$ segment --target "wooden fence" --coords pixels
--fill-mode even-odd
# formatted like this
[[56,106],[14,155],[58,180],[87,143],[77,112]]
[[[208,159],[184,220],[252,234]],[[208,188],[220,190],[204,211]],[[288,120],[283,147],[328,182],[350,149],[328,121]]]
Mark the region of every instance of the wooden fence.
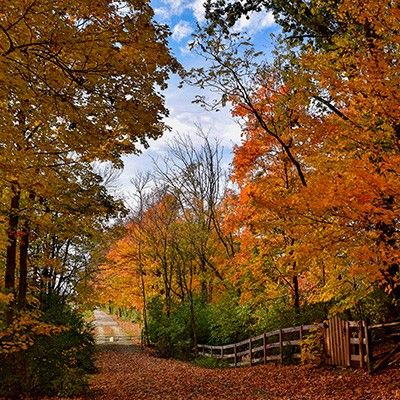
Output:
[[98,344],[122,344],[126,345],[129,344],[133,344],[134,340],[138,338],[137,337],[131,336],[123,336],[117,335],[113,336],[107,335],[97,335],[95,339],[95,343]]
[[382,339],[382,335],[377,335],[377,332],[390,330],[395,341],[393,346],[382,355],[386,356],[391,352],[397,354],[397,348],[400,353],[400,322],[391,324],[369,326],[363,321],[344,321],[335,316],[325,324],[306,325],[281,329],[265,333],[242,341],[237,343],[220,346],[198,345],[199,354],[216,358],[227,361],[229,365],[235,367],[269,362],[273,361],[277,363],[290,362],[300,359],[300,341],[309,334],[311,329],[323,328],[325,361],[329,365],[352,367],[367,367],[373,371],[373,364],[380,361],[373,353],[375,337]]
[[310,329],[322,327],[322,324],[318,325],[306,325],[295,327],[286,328],[269,332],[232,344],[220,346],[198,345],[198,350],[200,354],[220,359],[227,360],[230,366],[238,366],[253,365],[259,363],[265,363],[271,361],[282,363],[285,360],[292,360],[300,358],[300,344],[299,342]]
[[369,365],[371,359],[369,342],[368,327],[364,321],[346,321],[342,320],[338,317],[333,317],[324,327],[324,335],[326,362],[329,365],[351,367],[363,367]]
[[370,352],[370,370],[376,371],[390,365],[400,365],[400,322],[394,322],[392,323],[375,325],[368,327],[368,337]]

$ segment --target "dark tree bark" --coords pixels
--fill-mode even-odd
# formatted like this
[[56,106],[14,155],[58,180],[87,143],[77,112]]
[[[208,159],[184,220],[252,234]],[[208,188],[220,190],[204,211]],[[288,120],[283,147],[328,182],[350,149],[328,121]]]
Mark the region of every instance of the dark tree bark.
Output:
[[15,277],[16,271],[17,249],[17,235],[19,220],[19,214],[20,192],[19,188],[17,186],[13,186],[13,195],[11,200],[10,213],[9,218],[7,235],[8,239],[8,243],[6,253],[6,260],[5,283],[5,287],[7,291],[11,292],[15,291]]

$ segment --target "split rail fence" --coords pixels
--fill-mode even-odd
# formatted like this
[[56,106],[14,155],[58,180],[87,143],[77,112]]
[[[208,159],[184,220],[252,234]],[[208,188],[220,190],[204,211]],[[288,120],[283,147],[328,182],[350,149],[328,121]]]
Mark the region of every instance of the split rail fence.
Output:
[[[376,332],[389,329],[394,330],[393,337],[400,339],[400,322],[392,324],[369,326],[363,321],[345,321],[335,316],[325,324],[304,325],[271,331],[236,343],[220,346],[198,345],[199,354],[227,361],[229,365],[235,367],[253,365],[272,361],[276,363],[293,362],[301,358],[300,343],[313,329],[323,329],[325,363],[329,365],[352,367],[368,367],[371,371],[373,362],[379,362],[376,356],[374,360],[373,348],[375,350],[374,338]],[[384,355],[388,354],[398,347],[396,343]]]

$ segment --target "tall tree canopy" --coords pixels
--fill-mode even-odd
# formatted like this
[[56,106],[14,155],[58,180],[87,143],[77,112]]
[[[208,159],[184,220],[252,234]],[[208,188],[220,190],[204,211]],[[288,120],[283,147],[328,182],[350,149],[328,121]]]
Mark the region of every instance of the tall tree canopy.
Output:
[[18,293],[20,303],[25,304],[29,257],[31,278],[36,280],[42,270],[45,278],[49,278],[49,260],[69,251],[76,255],[76,248],[71,242],[76,236],[92,237],[102,218],[110,216],[121,209],[121,205],[107,194],[102,177],[94,171],[94,162],[109,162],[118,167],[122,166],[121,156],[128,153],[138,153],[150,138],[158,138],[165,129],[163,118],[168,114],[161,91],[165,88],[168,75],[180,67],[170,54],[167,44],[168,30],[153,21],[153,11],[148,1],[38,1],[17,1],[1,3],[0,10],[0,203],[3,257],[1,269],[5,271],[3,284],[8,292]]
[[[336,300],[342,309],[355,305],[379,283],[393,299],[399,299],[398,224],[398,208],[399,188],[397,184],[399,148],[398,143],[399,35],[398,8],[394,2],[342,2],[252,2],[214,3],[214,11],[230,16],[232,24],[240,14],[251,10],[259,12],[261,6],[273,9],[277,16],[290,16],[282,25],[291,34],[313,32],[316,39],[321,20],[311,20],[326,14],[329,8],[329,18],[334,24],[324,23],[325,28],[330,29],[329,37],[320,33],[322,42],[302,38],[304,46],[298,47],[285,36],[272,65],[257,61],[257,52],[236,34],[219,34],[219,28],[200,33],[195,42],[212,65],[208,70],[196,69],[188,77],[194,83],[219,89],[222,102],[229,100],[234,104],[234,115],[246,119],[244,143],[236,149],[233,176],[241,188],[236,212],[243,217],[241,226],[247,226],[254,235],[248,246],[256,246],[260,271],[268,272],[267,263],[290,283],[291,277],[308,277],[303,280],[304,287],[315,288],[307,294],[315,300]],[[296,292],[298,288],[294,281],[290,289]]]

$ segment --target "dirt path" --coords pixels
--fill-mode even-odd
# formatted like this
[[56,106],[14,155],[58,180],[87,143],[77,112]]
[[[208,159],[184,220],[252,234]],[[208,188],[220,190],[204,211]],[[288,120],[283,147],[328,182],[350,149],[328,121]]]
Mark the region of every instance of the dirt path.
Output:
[[128,345],[132,343],[132,339],[128,335],[111,316],[99,310],[94,310],[94,323],[96,331],[96,343],[98,344],[111,343],[115,344]]
[[173,360],[160,359],[136,346],[124,347],[102,347],[98,355],[97,363],[100,371],[91,384],[95,399],[112,400],[151,400],[155,399],[172,400],[203,400],[207,399],[254,400],[259,399],[274,400],[400,400],[400,370],[389,370],[380,375],[371,376],[360,370],[349,370],[313,369],[297,366],[276,366],[272,365],[233,369],[205,369],[186,363]]
[[[131,342],[122,340],[119,346],[112,344],[98,346],[97,361],[99,373],[94,376],[91,383],[92,394],[86,398],[78,398],[82,400],[216,400],[222,399],[237,400],[392,400],[400,400],[400,370],[388,370],[379,375],[371,376],[361,370],[331,369],[315,369],[298,366],[278,366],[272,365],[233,369],[205,369],[183,362],[158,358],[149,351],[145,351]],[[95,311],[97,340],[101,339],[102,332],[111,328],[115,334],[123,338],[127,336],[116,321],[102,311]]]

